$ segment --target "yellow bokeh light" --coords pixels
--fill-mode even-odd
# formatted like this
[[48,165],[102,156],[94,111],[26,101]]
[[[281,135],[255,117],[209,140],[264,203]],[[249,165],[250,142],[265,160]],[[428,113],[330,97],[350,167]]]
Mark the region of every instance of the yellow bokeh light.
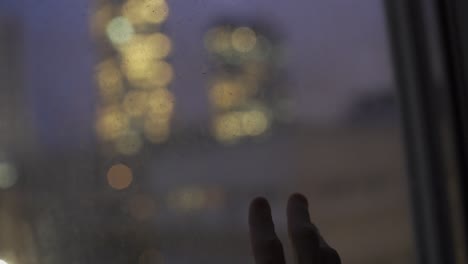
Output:
[[96,67],[96,78],[98,85],[101,97],[105,102],[112,102],[118,100],[122,94],[123,90],[123,85],[122,76],[119,68],[117,64],[114,60],[110,59],[102,62]]
[[115,45],[120,45],[130,41],[133,36],[135,32],[133,27],[129,20],[124,17],[120,16],[112,19],[108,24],[106,28],[107,35],[110,41]]
[[100,137],[105,140],[113,140],[117,138],[128,130],[129,126],[129,120],[127,115],[116,106],[111,106],[106,108],[105,108],[99,113],[97,122],[96,127],[97,132]]
[[190,187],[185,187],[175,191],[169,194],[168,199],[169,206],[174,209],[180,211],[190,211],[203,209],[207,205],[208,199],[206,192],[202,188],[194,186],[188,186]]
[[141,116],[146,113],[147,107],[147,93],[143,91],[129,91],[125,96],[123,102],[123,108],[128,115],[135,117]]
[[169,15],[169,7],[165,0],[128,0],[122,7],[122,14],[129,19],[132,23],[140,25],[149,23],[150,24],[161,24],[166,20]]
[[108,170],[107,175],[107,179],[108,183],[112,188],[117,190],[121,190],[125,189],[129,187],[133,180],[133,174],[131,169],[127,166],[123,164],[118,164],[114,165]]
[[151,78],[149,78],[149,84],[157,87],[158,86],[165,86],[169,84],[173,79],[174,78],[174,74],[172,66],[168,63],[164,61],[159,61],[154,64],[153,65]]
[[128,207],[130,215],[134,218],[141,221],[147,220],[154,216],[156,208],[156,206],[155,202],[149,195],[141,194],[137,194],[130,199],[128,203]]
[[253,111],[249,111],[242,114],[242,129],[245,134],[251,136],[258,136],[266,132],[270,125],[270,122],[268,117],[263,111],[257,110],[251,110]]
[[7,189],[13,187],[16,183],[18,179],[18,175],[16,169],[11,163],[5,162],[0,162],[0,189]]
[[228,51],[232,48],[231,43],[231,34],[230,30],[224,27],[220,27],[211,30],[206,34],[205,39],[205,45],[208,50],[218,53],[224,53]]
[[115,146],[117,151],[121,154],[126,155],[133,155],[139,152],[143,145],[142,139],[141,138],[139,134],[133,131],[129,131],[122,135],[117,139],[116,144]]
[[150,93],[148,99],[148,110],[149,115],[158,117],[165,116],[169,116],[172,114],[174,107],[174,98],[172,94],[168,90],[164,88],[158,88]]
[[248,52],[254,49],[255,46],[257,41],[256,33],[251,29],[247,27],[241,27],[234,30],[231,36],[232,45],[236,51],[243,52],[243,53]]
[[124,60],[123,64],[124,70],[129,80],[133,85],[144,88],[149,88],[165,86],[169,84],[172,80],[174,75],[173,70],[171,65],[164,61],[150,61],[146,58],[140,61],[134,60],[134,58],[129,60]]
[[163,143],[163,142],[167,141],[170,135],[170,123],[169,119],[163,118],[159,119],[152,117],[154,118],[147,118],[145,121],[144,126],[144,130],[146,138],[151,142],[157,144]]
[[152,33],[154,34],[142,35],[135,35],[132,40],[125,44],[119,47],[119,51],[123,54],[125,60],[135,60],[136,62],[147,61],[152,61],[165,58],[171,53],[172,49],[172,43],[169,37],[162,33]]
[[228,109],[233,107],[241,103],[245,100],[245,94],[246,96],[245,90],[242,83],[234,81],[219,81],[214,83],[214,84],[210,91],[210,98],[212,103],[217,107],[221,109]]
[[216,117],[214,121],[214,135],[217,140],[224,143],[233,143],[243,135],[242,126],[242,114],[238,112],[229,112],[231,113],[222,114]]

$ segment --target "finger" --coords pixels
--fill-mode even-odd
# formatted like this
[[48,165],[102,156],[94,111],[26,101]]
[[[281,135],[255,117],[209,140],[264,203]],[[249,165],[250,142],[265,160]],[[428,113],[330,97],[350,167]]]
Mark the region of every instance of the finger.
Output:
[[320,264],[341,264],[341,260],[337,251],[332,248],[328,246],[324,247],[321,247],[320,250]]
[[257,264],[285,264],[284,254],[282,245],[274,230],[274,225],[271,214],[271,209],[266,199],[262,198],[256,198],[251,202],[249,213],[249,221],[251,241],[254,257]]
[[316,227],[311,223],[308,208],[308,203],[306,198],[300,194],[294,194],[289,199],[287,208],[288,224],[288,229],[297,260],[298,264],[319,264],[320,248],[320,236]]

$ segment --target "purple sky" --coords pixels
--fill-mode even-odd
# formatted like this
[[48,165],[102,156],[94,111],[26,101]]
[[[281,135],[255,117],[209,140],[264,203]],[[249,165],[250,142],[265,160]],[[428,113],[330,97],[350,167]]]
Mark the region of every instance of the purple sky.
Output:
[[[261,19],[277,24],[287,34],[285,64],[292,80],[289,92],[295,104],[294,110],[299,118],[311,122],[321,122],[339,118],[349,105],[365,91],[388,88],[392,81],[383,12],[380,1],[370,0],[353,1],[345,0],[295,0],[291,1],[267,0],[168,0],[171,7],[171,14],[166,25],[175,47],[172,59],[176,74],[173,88],[177,102],[177,120],[187,122],[207,119],[209,111],[206,95],[206,77],[203,73],[209,67],[203,49],[203,31],[212,20],[224,14]],[[93,45],[88,33],[88,22],[92,1],[34,0],[8,0],[0,4],[0,8],[17,10],[24,30],[25,70],[26,88],[30,95],[30,104],[40,125],[39,134],[48,135],[51,131],[64,131],[58,137],[50,140],[57,143],[73,140],[80,142],[92,136],[92,120],[94,116],[95,89],[92,83]]]

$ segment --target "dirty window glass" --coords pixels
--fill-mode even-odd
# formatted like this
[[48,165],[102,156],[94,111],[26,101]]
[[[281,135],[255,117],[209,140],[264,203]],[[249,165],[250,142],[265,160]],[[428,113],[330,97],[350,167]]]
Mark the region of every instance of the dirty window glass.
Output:
[[[279,235],[286,241],[285,204],[289,193],[302,192],[310,199],[311,215],[323,234],[341,254],[344,263],[412,263],[413,251],[398,113],[382,4],[373,0],[349,1],[193,0],[98,0],[94,1],[30,0],[18,1],[0,1],[0,264],[39,263],[168,263],[253,263],[248,240],[247,209],[251,198],[262,195],[271,201]],[[293,256],[286,245],[288,259]]]

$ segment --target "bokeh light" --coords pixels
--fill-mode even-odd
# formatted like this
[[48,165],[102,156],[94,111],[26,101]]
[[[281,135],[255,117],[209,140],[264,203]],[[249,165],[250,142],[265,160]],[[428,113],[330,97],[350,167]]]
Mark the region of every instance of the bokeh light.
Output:
[[147,108],[148,96],[146,92],[142,91],[131,91],[126,94],[124,99],[123,102],[123,108],[128,115],[135,117],[141,116],[146,112]]
[[7,189],[13,187],[16,183],[18,179],[18,175],[16,169],[14,165],[8,162],[0,162],[0,189]]
[[150,196],[146,194],[138,194],[130,198],[128,205],[128,209],[131,216],[135,219],[141,221],[147,220],[154,216],[155,214],[156,209],[156,205],[154,199]]
[[169,7],[165,0],[128,0],[122,7],[122,14],[126,17],[133,23],[139,25],[148,23],[151,24],[161,24],[166,20],[169,15]]
[[118,47],[119,51],[123,54],[125,60],[131,60],[135,62],[140,62],[147,63],[155,60],[162,59],[166,57],[171,53],[172,49],[172,43],[169,37],[162,33],[156,33],[145,35],[135,35],[129,42],[122,46]]
[[123,90],[123,84],[122,75],[118,65],[116,61],[112,59],[108,59],[100,63],[96,68],[96,78],[98,85],[101,97],[104,102],[114,102],[118,100],[122,96]]
[[0,259],[0,264],[8,264],[8,262],[2,259]]
[[237,139],[238,139],[243,135],[242,126],[242,114],[238,112],[230,112],[223,114],[221,114],[215,118],[214,123],[214,135],[217,140],[223,143],[235,143]]
[[162,143],[168,140],[170,133],[170,124],[169,119],[152,117],[153,118],[148,118],[145,120],[144,127],[145,136],[150,142],[158,144]]
[[169,207],[177,211],[190,211],[199,210],[205,208],[208,202],[208,198],[207,194],[203,188],[195,186],[187,186],[189,187],[184,187],[177,190],[169,194],[168,199]]
[[140,135],[137,132],[133,131],[129,131],[119,137],[116,142],[116,149],[118,153],[125,155],[133,155],[139,152],[143,146],[143,142]]
[[251,110],[253,111],[249,111],[242,114],[242,129],[245,135],[254,136],[258,136],[262,134],[266,131],[267,131],[270,125],[269,123],[270,123],[269,119],[265,112],[258,110]]
[[148,99],[148,106],[150,118],[155,118],[168,117],[172,114],[174,107],[174,99],[171,93],[167,89],[163,88],[159,88],[151,92]]
[[171,65],[164,61],[154,61],[145,56],[132,57],[135,55],[128,55],[128,57],[125,57],[123,63],[123,67],[127,77],[132,84],[138,87],[147,88],[159,87],[168,85],[172,80],[174,75],[173,70]]
[[239,27],[233,31],[231,38],[232,44],[235,50],[241,52],[245,53],[250,51],[254,49],[255,46],[257,41],[257,37],[255,32],[251,29],[247,27]]
[[131,169],[127,166],[123,164],[118,164],[114,165],[108,170],[107,175],[107,179],[108,183],[112,188],[117,190],[121,190],[125,189],[129,187],[133,180],[133,174]]
[[115,45],[120,45],[125,43],[129,41],[133,36],[135,32],[133,27],[129,20],[127,18],[120,16],[121,17],[116,17],[111,20],[108,24],[106,28],[107,35],[110,41]]
[[96,124],[96,132],[102,141],[107,141],[105,148],[121,155],[137,155],[143,147],[146,139],[153,143],[161,143],[167,141],[171,131],[170,127],[174,106],[174,99],[168,88],[174,77],[174,71],[172,65],[166,61],[173,49],[171,39],[161,31],[160,25],[165,22],[169,14],[169,6],[165,0],[127,0],[116,3],[101,3],[92,18],[91,24],[95,29],[99,28],[107,34],[109,42],[105,42],[105,49],[115,55],[97,64],[95,75],[99,89],[101,105],[98,109]]
[[246,96],[245,90],[241,83],[234,81],[216,81],[210,90],[210,97],[211,101],[217,108],[224,109],[228,109],[243,102]]
[[231,40],[231,34],[230,30],[226,27],[220,27],[211,30],[206,34],[205,39],[205,45],[207,49],[213,52],[220,54],[226,53],[232,49]]
[[97,132],[101,139],[108,140],[112,140],[116,139],[121,135],[126,132],[129,128],[130,122],[128,116],[117,106],[110,106],[101,110],[98,117],[96,128]]

